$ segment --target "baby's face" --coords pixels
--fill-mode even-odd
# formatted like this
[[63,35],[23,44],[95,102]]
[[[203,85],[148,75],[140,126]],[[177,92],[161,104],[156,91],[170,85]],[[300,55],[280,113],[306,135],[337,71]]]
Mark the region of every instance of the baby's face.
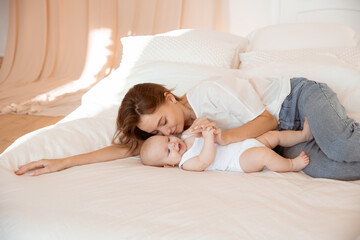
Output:
[[184,141],[177,137],[173,136],[155,136],[156,140],[156,141],[153,142],[153,150],[154,152],[165,167],[170,167],[177,166],[180,162],[183,154],[187,151],[187,147]]

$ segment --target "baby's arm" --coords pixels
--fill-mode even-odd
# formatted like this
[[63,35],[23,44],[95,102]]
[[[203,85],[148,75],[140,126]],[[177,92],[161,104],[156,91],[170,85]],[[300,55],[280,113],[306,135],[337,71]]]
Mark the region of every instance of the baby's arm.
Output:
[[196,171],[204,171],[214,160],[216,152],[215,153],[214,133],[215,129],[210,127],[202,131],[202,134],[204,138],[204,144],[202,149],[199,155],[186,161],[182,166],[183,170]]

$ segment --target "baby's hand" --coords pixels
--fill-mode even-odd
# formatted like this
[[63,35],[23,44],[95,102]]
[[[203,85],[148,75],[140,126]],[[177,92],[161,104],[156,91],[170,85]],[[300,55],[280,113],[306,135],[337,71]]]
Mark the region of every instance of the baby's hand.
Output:
[[207,128],[203,128],[202,133],[203,137],[206,139],[210,139],[214,140],[215,136],[214,137],[214,133],[216,129],[213,127],[205,127]]

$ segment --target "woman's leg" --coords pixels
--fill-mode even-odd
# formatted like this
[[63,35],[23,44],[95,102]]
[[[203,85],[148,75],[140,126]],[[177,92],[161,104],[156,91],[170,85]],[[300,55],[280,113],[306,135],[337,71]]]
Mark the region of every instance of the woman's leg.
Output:
[[341,104],[335,93],[325,84],[308,81],[307,85],[299,96],[298,105],[299,115],[300,119],[307,115],[310,127],[317,144],[325,155],[329,158],[341,162],[360,162],[360,125],[347,116],[345,108]]
[[275,149],[277,153],[287,158],[293,158],[299,155],[303,151],[305,151],[311,160],[309,164],[303,170],[306,174],[312,177],[319,178],[326,178],[333,179],[350,181],[351,180],[360,180],[360,162],[340,162],[329,159],[321,150],[314,140],[308,142],[299,144],[295,146],[291,147],[281,147],[279,146]]
[[[331,94],[324,94],[323,88],[327,92],[328,88],[323,85],[320,87],[318,83],[302,78],[291,79],[292,91],[283,104],[279,116],[279,130],[294,130],[301,129],[303,116],[307,115],[311,131],[314,136],[314,140],[291,147],[277,147],[276,151],[283,156],[288,158],[292,158],[298,155],[303,150],[307,153],[311,160],[311,162],[303,171],[313,177],[329,178],[343,180],[360,180],[360,159],[359,149],[360,145],[359,136],[359,124],[348,118],[336,96]],[[344,162],[350,159],[356,160],[352,162]],[[350,147],[342,147],[348,143]],[[333,159],[328,155],[336,157]],[[343,136],[349,136],[349,139]],[[340,142],[339,146],[336,142]],[[355,151],[351,152],[351,148]]]
[[309,163],[309,159],[305,152],[301,152],[300,155],[292,159],[288,159],[281,156],[272,150],[266,147],[255,147],[247,150],[242,153],[239,159],[240,165],[244,172],[248,173],[261,171],[265,167],[273,171],[280,172],[299,171],[305,168]]

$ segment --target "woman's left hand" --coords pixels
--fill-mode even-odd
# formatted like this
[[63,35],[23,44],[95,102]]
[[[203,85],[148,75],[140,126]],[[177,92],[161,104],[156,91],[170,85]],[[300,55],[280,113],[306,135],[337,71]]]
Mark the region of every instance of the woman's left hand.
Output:
[[222,130],[219,128],[218,128],[214,131],[215,141],[216,143],[223,146],[228,144],[226,140],[224,135],[222,134]]

